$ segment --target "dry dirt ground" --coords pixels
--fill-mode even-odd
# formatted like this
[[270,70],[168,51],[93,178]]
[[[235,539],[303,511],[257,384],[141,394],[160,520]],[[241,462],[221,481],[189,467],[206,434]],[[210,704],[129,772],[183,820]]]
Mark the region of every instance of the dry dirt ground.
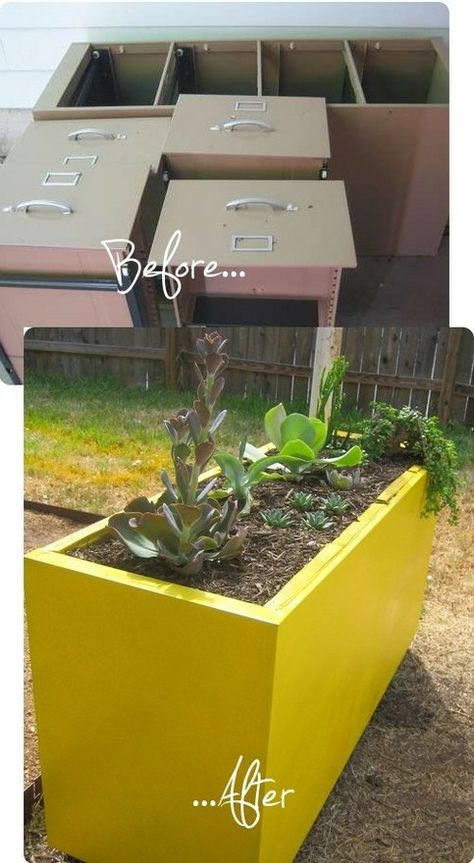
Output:
[[[474,511],[471,482],[462,495],[462,515],[457,528],[450,527],[445,516],[439,518],[431,561],[427,596],[418,634],[386,694],[297,857],[296,863],[470,863],[474,853],[474,832],[471,827],[472,733],[472,568],[471,564]],[[63,519],[26,513],[25,546],[32,548],[78,528]],[[37,809],[26,837],[26,859],[32,863],[57,863],[73,859],[47,848],[41,809]],[[25,668],[26,738],[25,780],[27,785],[38,773],[28,657]]]

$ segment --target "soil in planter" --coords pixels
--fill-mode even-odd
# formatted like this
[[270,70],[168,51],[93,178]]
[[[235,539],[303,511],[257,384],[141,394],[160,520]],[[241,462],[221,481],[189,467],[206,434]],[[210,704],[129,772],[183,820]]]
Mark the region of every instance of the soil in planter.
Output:
[[[249,528],[245,548],[240,557],[224,562],[207,562],[201,573],[194,576],[180,576],[179,572],[169,569],[155,559],[140,559],[133,556],[117,537],[107,537],[92,545],[71,550],[69,555],[104,565],[262,605],[274,596],[296,572],[309,562],[324,546],[335,538],[373,502],[392,480],[401,474],[412,463],[406,457],[371,463],[363,469],[363,483],[359,489],[339,492],[350,505],[342,516],[331,518],[335,526],[322,531],[308,528],[303,521],[303,514],[289,507],[289,498],[294,488],[314,494],[314,510],[320,509],[322,499],[334,491],[316,476],[305,476],[300,482],[278,481],[267,482],[253,488],[254,503],[251,513],[240,522]],[[280,508],[292,513],[293,526],[283,529],[270,528],[262,520],[260,511],[271,508]]]

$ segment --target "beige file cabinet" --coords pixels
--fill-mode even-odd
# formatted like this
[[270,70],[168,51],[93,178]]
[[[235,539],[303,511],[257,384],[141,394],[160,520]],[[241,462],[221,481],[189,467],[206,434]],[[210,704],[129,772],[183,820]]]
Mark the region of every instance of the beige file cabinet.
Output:
[[[166,269],[175,269],[183,262],[199,261],[194,278],[186,279],[177,301],[177,313],[183,324],[192,321],[195,298],[199,296],[283,299],[289,303],[295,300],[314,300],[318,307],[318,316],[307,324],[334,325],[341,269],[357,266],[343,182],[243,180],[177,180],[170,183],[149,258],[161,264],[166,261],[166,250],[174,233],[180,230],[182,238]],[[203,266],[216,261],[218,275],[205,277]]]
[[214,178],[232,179],[241,177],[248,179],[256,178],[291,179],[306,178],[317,179],[319,171],[330,155],[325,99],[234,96],[180,95],[171,122],[170,130],[164,149],[172,177],[181,179]]
[[164,112],[160,104],[167,99],[163,99],[164,72],[174,45],[170,43],[142,43],[108,44],[73,43],[58,66],[34,108],[35,119],[55,119],[158,115]]
[[[129,293],[119,293],[113,265],[101,240],[118,240],[113,245],[115,256],[122,261],[129,249],[126,241],[134,241],[136,248],[135,257],[143,262],[158,218],[164,190],[160,173],[153,173],[147,165],[128,165],[125,177],[123,166],[106,165],[85,168],[74,177],[70,171],[65,186],[63,174],[48,169],[45,164],[17,164],[4,164],[0,171],[0,342],[21,378],[24,326],[84,326],[157,324],[159,320],[156,293],[140,281]],[[131,283],[124,278],[122,289]]]
[[169,132],[171,120],[168,116],[155,118],[101,118],[93,125],[75,120],[35,122],[30,124],[14,146],[8,155],[8,165],[15,163],[19,165],[35,162],[63,168],[64,172],[80,172],[90,168],[107,164],[125,165],[142,163],[157,168],[160,162],[165,141]]

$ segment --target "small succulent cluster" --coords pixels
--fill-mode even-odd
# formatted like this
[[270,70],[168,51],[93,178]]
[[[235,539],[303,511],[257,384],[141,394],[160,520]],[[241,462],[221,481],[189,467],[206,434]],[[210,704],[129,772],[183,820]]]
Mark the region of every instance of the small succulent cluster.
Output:
[[155,504],[143,496],[132,500],[123,511],[109,518],[109,525],[133,554],[143,558],[157,557],[166,565],[188,575],[196,574],[201,570],[205,560],[222,560],[234,557],[241,553],[245,538],[245,530],[237,527],[238,505],[236,500],[227,499],[223,505],[211,497],[216,480],[212,480],[201,489],[199,485],[199,477],[215,453],[214,434],[226,417],[226,410],[215,415],[216,404],[224,386],[223,372],[228,362],[228,357],[223,351],[225,341],[215,332],[197,340],[196,347],[202,359],[204,370],[195,365],[199,383],[193,409],[181,410],[163,423],[171,441],[171,451],[175,476],[173,481],[165,470],[160,475],[166,489]]
[[307,493],[302,491],[294,490],[291,495],[289,499],[290,506],[298,510],[303,512],[307,512],[313,509],[314,505],[314,497],[311,493]]
[[[334,519],[342,516],[349,508],[349,504],[340,494],[332,494],[324,498],[317,500],[315,495],[299,490],[293,490],[288,499],[289,507],[302,513],[302,521],[305,526],[313,530],[325,530],[336,525]],[[273,508],[261,512],[261,516],[264,522],[269,526],[280,529],[289,527],[294,524],[292,513],[280,508]],[[318,509],[314,509],[317,505]]]
[[291,514],[280,508],[274,508],[272,509],[261,511],[261,516],[263,520],[268,526],[279,529],[290,527],[293,523]]

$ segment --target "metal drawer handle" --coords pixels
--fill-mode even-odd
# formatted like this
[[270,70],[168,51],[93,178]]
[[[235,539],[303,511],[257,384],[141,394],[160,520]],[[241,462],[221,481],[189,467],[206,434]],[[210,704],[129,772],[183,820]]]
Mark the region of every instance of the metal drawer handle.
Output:
[[73,214],[73,210],[70,205],[57,201],[42,199],[23,201],[15,205],[11,205],[3,208],[3,212],[8,213],[12,213],[23,212],[28,213],[30,209],[55,209],[60,211],[64,215],[69,215]]
[[242,207],[246,207],[250,205],[268,205],[275,211],[284,211],[293,212],[298,210],[297,206],[293,204],[280,201],[273,199],[261,197],[248,197],[229,201],[226,205],[226,210],[236,210]]
[[231,131],[235,128],[239,128],[243,126],[253,126],[261,130],[269,132],[274,131],[273,127],[269,124],[263,121],[251,119],[245,119],[240,119],[232,120],[222,124],[218,124],[210,127],[210,131],[224,131],[229,130]]
[[106,140],[125,140],[127,136],[121,133],[115,133],[109,130],[105,130],[97,128],[84,128],[68,134],[68,139],[77,140],[81,138],[102,138]]

